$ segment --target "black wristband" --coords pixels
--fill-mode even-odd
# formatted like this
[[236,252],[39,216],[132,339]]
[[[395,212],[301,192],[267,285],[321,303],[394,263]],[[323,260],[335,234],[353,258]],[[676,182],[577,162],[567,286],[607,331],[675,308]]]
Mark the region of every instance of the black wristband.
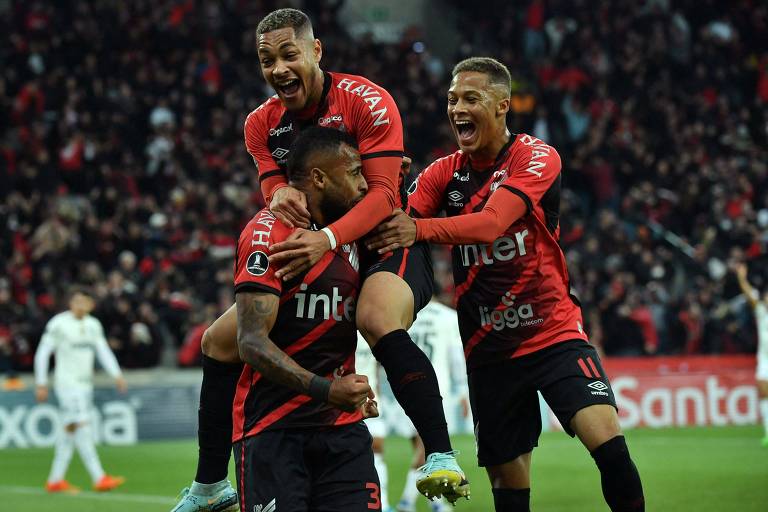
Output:
[[309,384],[308,395],[317,400],[324,402],[328,402],[328,399],[331,385],[331,381],[314,374]]

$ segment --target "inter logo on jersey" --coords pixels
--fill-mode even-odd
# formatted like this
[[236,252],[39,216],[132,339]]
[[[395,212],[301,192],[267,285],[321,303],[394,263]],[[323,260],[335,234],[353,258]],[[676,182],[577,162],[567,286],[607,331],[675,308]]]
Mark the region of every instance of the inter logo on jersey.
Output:
[[267,255],[263,252],[259,251],[255,251],[250,254],[246,263],[246,269],[249,274],[256,276],[261,276],[265,274],[269,267],[269,263]]

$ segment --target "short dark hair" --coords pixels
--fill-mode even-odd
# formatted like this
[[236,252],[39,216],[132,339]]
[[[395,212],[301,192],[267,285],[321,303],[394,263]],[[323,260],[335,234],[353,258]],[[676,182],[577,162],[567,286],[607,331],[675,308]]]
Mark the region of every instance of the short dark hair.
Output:
[[309,172],[313,166],[313,159],[319,152],[336,151],[340,146],[345,144],[354,148],[358,148],[356,139],[348,133],[332,128],[314,126],[301,131],[291,146],[287,164],[287,174],[290,181],[295,182],[301,182],[309,177]]
[[470,57],[459,62],[452,70],[452,77],[455,77],[458,73],[465,72],[479,72],[487,75],[489,79],[489,83],[502,86],[509,95],[511,92],[512,79],[508,68],[500,62],[490,57]]
[[297,9],[289,8],[283,8],[273,11],[268,14],[259,22],[256,32],[257,37],[265,33],[284,28],[293,28],[294,32],[297,36],[309,34],[313,36],[312,25],[310,19],[305,13]]
[[79,284],[75,284],[70,286],[68,290],[67,297],[70,301],[74,296],[79,294],[94,299],[94,294],[92,290],[87,286]]

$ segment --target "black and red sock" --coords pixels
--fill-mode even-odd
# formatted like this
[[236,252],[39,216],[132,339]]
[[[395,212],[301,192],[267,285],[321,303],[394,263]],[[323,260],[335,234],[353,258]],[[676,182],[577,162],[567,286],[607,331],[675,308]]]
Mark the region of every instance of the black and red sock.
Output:
[[437,452],[447,452],[452,450],[436,374],[429,360],[413,341],[406,330],[400,329],[383,336],[373,348],[372,352],[385,370],[394,395],[406,414],[410,418],[423,441],[426,455]]

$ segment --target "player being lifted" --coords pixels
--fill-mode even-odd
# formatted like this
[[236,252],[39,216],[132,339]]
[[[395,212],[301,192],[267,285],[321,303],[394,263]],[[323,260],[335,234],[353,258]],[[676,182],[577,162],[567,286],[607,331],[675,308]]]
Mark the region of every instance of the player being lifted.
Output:
[[756,322],[758,342],[756,379],[760,401],[760,413],[762,417],[765,433],[761,442],[763,447],[768,447],[768,288],[761,297],[758,291],[751,286],[747,278],[748,270],[746,264],[741,264],[736,267],[736,273],[739,285],[753,311]]
[[49,492],[71,492],[77,490],[64,478],[75,447],[92,479],[94,490],[108,491],[124,483],[124,478],[105,474],[95,447],[91,428],[94,361],[95,355],[103,368],[115,379],[118,390],[125,393],[126,386],[117,361],[106,341],[101,323],[90,314],[94,307],[94,299],[86,288],[75,288],[70,292],[69,309],[54,316],[47,324],[34,358],[34,368],[37,400],[42,402],[48,400],[48,387],[47,383],[50,355],[55,355],[54,388],[61,411],[61,428],[56,441],[53,462],[46,488]]
[[[511,79],[507,67],[490,58],[469,58],[456,65],[447,96],[447,113],[460,150],[427,166],[412,187],[409,200],[415,220],[398,211],[369,244],[384,252],[422,241],[453,244],[453,268],[459,324],[467,364],[470,395],[480,465],[486,467],[492,486],[497,511],[529,511],[531,454],[542,429],[536,390],[540,391],[569,435],[577,435],[592,455],[600,471],[604,496],[612,511],[644,511],[642,484],[620,429],[614,396],[597,354],[583,331],[581,309],[569,292],[569,280],[564,256],[558,244],[561,161],[556,149],[528,134],[510,135],[505,123],[509,108]],[[447,218],[431,218],[444,209]]]
[[[378,480],[374,466],[370,435],[361,419],[379,415],[366,377],[355,373],[356,332],[354,310],[360,282],[357,244],[344,244],[326,253],[315,267],[286,282],[276,276],[277,265],[269,263],[270,245],[286,239],[294,230],[279,222],[266,208],[252,218],[240,236],[236,258],[235,281],[239,352],[246,365],[238,383],[234,406],[234,441],[241,510],[287,510],[297,512],[319,510],[346,512],[381,510]],[[305,194],[312,224],[316,230],[335,221],[362,199],[367,189],[355,140],[349,134],[327,128],[313,127],[301,134],[292,148],[288,166],[292,186]]]
[[[287,183],[285,167],[293,139],[305,127],[316,125],[344,130],[357,140],[369,191],[365,198],[342,218],[318,231],[297,230],[292,238],[271,248],[270,263],[282,265],[276,277],[288,281],[318,262],[326,252],[363,237],[403,201],[397,190],[402,178],[403,142],[402,125],[398,109],[387,91],[362,77],[321,71],[319,64],[322,54],[321,42],[315,38],[307,15],[295,9],[280,9],[269,14],[257,25],[256,40],[262,75],[277,93],[249,115],[245,124],[245,141],[257,167],[263,194],[275,216],[287,226],[309,227],[309,215],[304,194]],[[432,496],[446,495],[453,500],[469,493],[469,486],[452,452],[435,372],[426,356],[417,347],[406,332],[417,312],[430,300],[433,285],[431,259],[428,244],[422,243],[367,264],[356,313],[357,324],[385,371],[397,400],[413,422],[424,441],[428,458],[418,482],[420,492]],[[237,497],[226,478],[230,451],[231,407],[235,386],[242,368],[236,346],[236,312],[233,306],[208,329],[203,338],[203,372],[199,416],[199,460],[195,481],[172,512],[199,511],[199,502],[214,501],[208,510],[223,510]]]

